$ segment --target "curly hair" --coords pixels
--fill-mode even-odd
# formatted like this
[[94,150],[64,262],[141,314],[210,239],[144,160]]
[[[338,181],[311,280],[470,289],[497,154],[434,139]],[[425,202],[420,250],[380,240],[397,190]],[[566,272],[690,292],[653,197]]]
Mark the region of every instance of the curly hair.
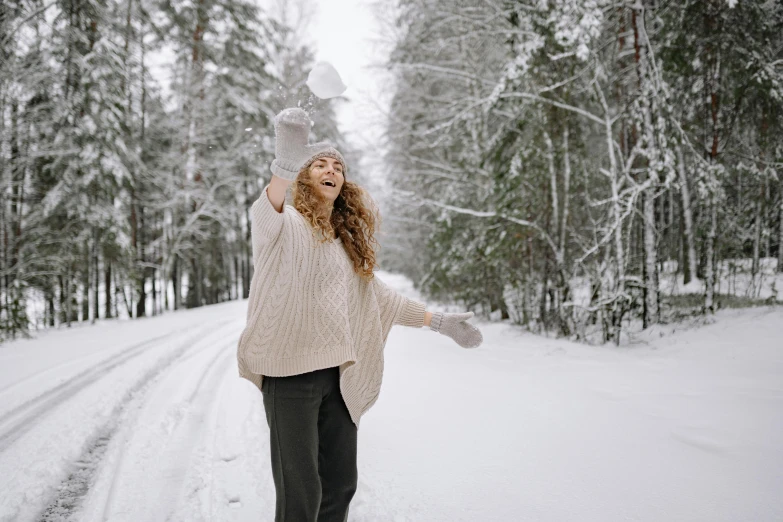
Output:
[[[310,176],[310,168],[304,168],[299,173],[292,186],[293,206],[312,226],[314,236],[323,244],[335,235],[340,238],[357,274],[368,282],[373,279],[373,269],[377,266],[376,251],[380,246],[374,235],[379,228],[381,219],[377,206],[366,190],[357,184],[346,180],[334,202],[331,216],[327,217],[325,210],[329,201],[320,194]],[[317,231],[321,232],[324,237],[318,238]]]

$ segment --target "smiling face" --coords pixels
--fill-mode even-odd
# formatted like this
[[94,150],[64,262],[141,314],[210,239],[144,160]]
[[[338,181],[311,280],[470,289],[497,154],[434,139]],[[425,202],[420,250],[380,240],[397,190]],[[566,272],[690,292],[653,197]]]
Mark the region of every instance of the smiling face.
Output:
[[339,160],[329,157],[323,157],[314,161],[310,167],[310,179],[316,186],[322,196],[333,203],[339,194],[344,183],[344,175],[342,165]]

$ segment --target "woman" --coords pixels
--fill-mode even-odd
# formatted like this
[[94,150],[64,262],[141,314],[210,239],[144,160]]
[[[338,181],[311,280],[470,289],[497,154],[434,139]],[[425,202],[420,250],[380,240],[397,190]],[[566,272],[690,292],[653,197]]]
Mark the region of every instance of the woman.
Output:
[[[356,458],[359,419],[376,401],[380,390],[383,368],[383,347],[393,324],[415,327],[427,326],[466,347],[476,347],[483,341],[479,330],[465,321],[474,314],[429,313],[423,304],[402,296],[374,277],[376,212],[362,187],[345,180],[346,168],[342,155],[328,143],[307,144],[311,121],[302,109],[285,109],[275,118],[276,156],[270,167],[274,175],[250,210],[254,272],[250,288],[247,323],[238,344],[239,374],[261,389],[270,433],[272,472],[276,490],[276,522],[344,522],[358,482]],[[294,207],[284,205],[286,188],[292,183]]]

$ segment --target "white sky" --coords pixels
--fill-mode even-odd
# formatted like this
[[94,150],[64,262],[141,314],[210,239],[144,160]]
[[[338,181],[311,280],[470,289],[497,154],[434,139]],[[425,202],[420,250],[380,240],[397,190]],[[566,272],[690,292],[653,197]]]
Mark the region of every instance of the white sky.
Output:
[[362,170],[367,177],[382,183],[382,174],[375,159],[384,151],[382,140],[388,108],[393,91],[391,87],[391,76],[384,67],[392,47],[391,36],[394,26],[389,23],[395,19],[393,2],[389,0],[256,0],[269,14],[279,19],[284,18],[284,23],[297,29],[296,37],[315,51],[315,60],[330,62],[336,69],[348,88],[335,105],[339,127],[350,144],[363,152]]
[[[391,49],[390,26],[382,22],[379,13],[383,10],[385,20],[394,20],[390,0],[256,0],[264,10],[278,18],[284,10],[289,23],[295,26],[302,20],[306,28],[298,36],[314,50],[316,61],[329,61],[337,70],[348,88],[336,105],[338,123],[342,132],[351,145],[364,152],[363,170],[370,178],[379,179],[383,176],[377,168],[378,162],[372,160],[383,152],[382,138],[387,110],[392,94],[391,77],[383,66]],[[174,59],[169,49],[163,49],[147,58],[153,74],[160,82],[164,93],[168,91],[170,75],[169,65]]]
[[365,152],[364,170],[369,176],[376,177],[379,173],[374,171],[372,158],[382,152],[383,148],[381,144],[387,110],[392,92],[389,74],[383,67],[391,48],[389,40],[381,36],[385,31],[378,12],[379,7],[375,2],[364,0],[311,0],[315,4],[310,25],[311,44],[316,52],[316,60],[330,62],[337,70],[348,88],[343,96],[348,99],[337,104],[338,124],[351,144]]

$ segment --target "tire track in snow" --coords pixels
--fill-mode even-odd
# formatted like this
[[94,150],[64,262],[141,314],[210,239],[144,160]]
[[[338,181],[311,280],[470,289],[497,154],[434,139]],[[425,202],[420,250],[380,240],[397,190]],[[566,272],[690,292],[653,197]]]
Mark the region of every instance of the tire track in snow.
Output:
[[15,407],[0,418],[0,452],[6,451],[10,446],[38,423],[49,412],[101,378],[108,372],[115,368],[153,348],[160,342],[183,331],[179,330],[138,343],[119,353],[106,359],[70,378],[59,385]]
[[[197,404],[198,408],[188,412],[188,416],[181,423],[173,435],[178,442],[172,445],[176,450],[169,461],[186,465],[176,479],[167,481],[158,497],[172,500],[164,513],[163,503],[155,503],[159,508],[159,520],[193,520],[180,511],[188,509],[193,501],[192,497],[198,494],[199,489],[206,488],[206,485],[198,482],[200,470],[196,469],[199,461],[196,449],[206,441],[216,420],[214,406],[219,396],[218,391],[226,376],[230,365],[236,361],[236,355],[233,351],[223,349],[210,362],[210,366],[201,378],[197,387],[188,399],[188,404]],[[227,345],[235,346],[239,336]]]
[[[37,519],[42,522],[76,520],[81,520],[81,503],[90,493],[99,470],[111,474],[107,479],[110,483],[108,495],[102,503],[100,511],[106,511],[110,504],[115,483],[121,471],[124,454],[128,445],[126,440],[119,446],[119,454],[113,459],[118,463],[110,468],[106,468],[104,460],[120,429],[132,430],[132,426],[138,423],[140,414],[145,404],[150,400],[149,396],[154,387],[165,375],[171,369],[214,347],[213,336],[227,324],[236,322],[232,319],[201,329],[167,357],[156,367],[143,375],[115,408],[112,413],[110,421],[98,429],[82,456],[75,463],[77,469],[58,488],[59,494],[48,505]],[[187,400],[193,401],[202,387],[205,377],[212,371],[216,361],[222,356],[226,358],[226,367],[236,354],[232,351],[225,348],[231,344],[235,344],[236,340],[229,343],[221,342],[218,352],[210,361],[199,379],[199,384]],[[236,327],[232,326],[231,331],[237,331]],[[211,330],[206,337],[204,333]]]
[[228,522],[264,519],[275,513],[275,491],[269,463],[269,432],[261,395],[255,387],[246,382],[239,381],[227,381],[215,391],[217,397],[213,405],[214,411],[204,445],[197,455],[199,460],[193,467],[199,475],[192,482],[196,487],[191,488],[189,511],[177,513],[178,517],[171,520],[187,520],[191,522]]
[[[209,374],[215,370],[214,361],[225,356],[225,365],[235,357],[235,352],[225,348],[236,345],[238,335],[228,343],[221,343],[215,355],[204,367],[193,390],[179,402],[166,394],[165,382],[161,379],[161,389],[152,390],[133,418],[124,424],[125,440],[119,447],[119,454],[114,456],[115,465],[104,482],[108,482],[108,489],[103,500],[90,508],[93,515],[100,513],[100,520],[168,520],[176,506],[180,491],[188,472],[189,457],[198,439],[203,433],[205,424],[197,422],[206,416],[214,398],[201,393]],[[193,412],[189,407],[197,397],[202,403]],[[153,440],[161,440],[165,436],[165,443],[150,445],[144,443]],[[146,500],[127,507],[129,498]],[[145,464],[154,467],[154,474],[144,473]],[[165,423],[173,418],[175,424],[170,430],[165,428]],[[153,427],[147,431],[133,429],[135,425]],[[129,453],[132,449],[138,449],[131,460]],[[225,377],[225,372],[215,373],[219,379]],[[134,513],[126,518],[121,515],[130,515],[127,509],[135,509]],[[156,395],[163,395],[161,402],[156,400]],[[150,494],[157,495],[152,501],[148,498]],[[145,481],[133,480],[134,475]],[[147,512],[139,513],[146,506]],[[150,513],[149,507],[154,509],[155,513]],[[206,386],[207,393],[212,389]]]
[[[84,359],[90,358],[95,356],[95,351],[75,358],[66,360],[55,365],[41,370],[31,375],[29,375],[17,381],[8,383],[0,388],[0,396],[6,393],[16,387],[26,383],[31,380],[35,380],[40,379],[42,374],[58,370],[60,368],[74,363]],[[156,342],[171,336],[178,332],[181,333],[187,331],[187,327],[182,329],[153,337],[122,348],[118,352],[106,359],[100,361],[96,364],[108,363],[112,359],[122,356],[123,354],[140,346],[152,342]],[[78,375],[90,370],[89,366]],[[3,415],[12,413],[13,410],[3,413]],[[71,378],[79,377],[77,374]]]

